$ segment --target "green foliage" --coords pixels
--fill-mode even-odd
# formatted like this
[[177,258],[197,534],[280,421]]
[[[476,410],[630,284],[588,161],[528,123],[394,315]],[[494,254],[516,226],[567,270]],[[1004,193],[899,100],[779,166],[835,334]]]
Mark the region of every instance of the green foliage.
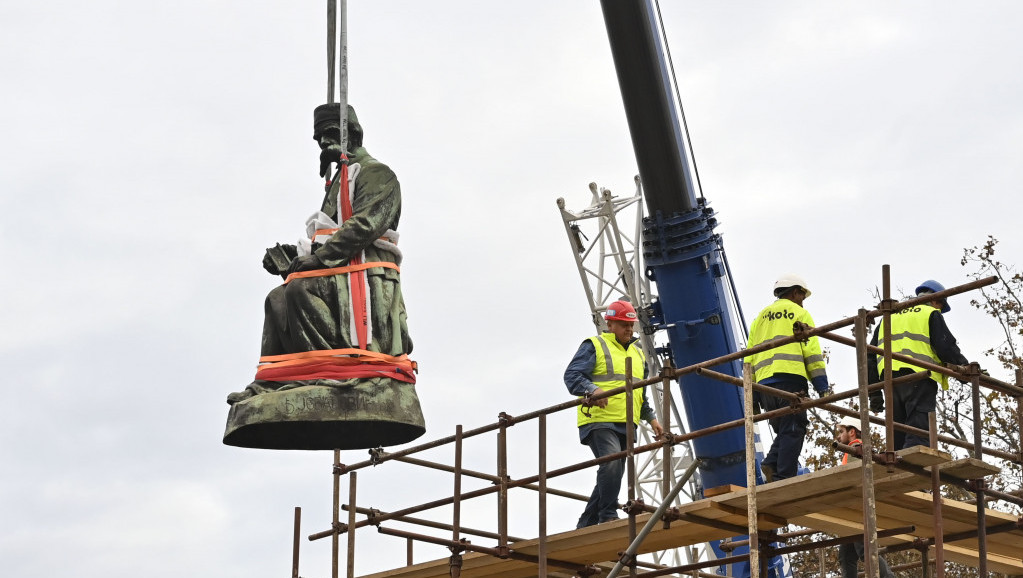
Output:
[[966,249],[960,264],[974,268],[968,275],[975,280],[996,275],[1000,281],[994,285],[979,289],[981,297],[972,299],[971,305],[994,318],[1002,329],[1005,339],[1002,343],[985,351],[986,355],[995,357],[1004,368],[1010,372],[1008,379],[1013,379],[1011,373],[1023,369],[1023,360],[1020,355],[1023,347],[1023,302],[1020,297],[1023,293],[1023,274],[1015,271],[1013,266],[1004,264],[995,258],[995,248],[998,242],[993,236],[988,236],[987,241],[982,245]]
[[[965,250],[960,264],[971,269],[967,276],[977,279],[993,276],[998,278],[998,283],[977,290],[980,296],[971,299],[970,304],[994,319],[1001,330],[1004,340],[999,344],[984,351],[985,356],[996,359],[1005,373],[1001,376],[997,370],[992,370],[993,376],[1019,385],[1023,378],[1023,299],[1023,275],[1015,270],[1014,266],[999,261],[995,256],[998,240],[992,236],[983,244]],[[984,446],[1020,456],[1021,447],[1017,409],[1021,401],[999,392],[983,390],[981,398],[981,420],[979,425]],[[945,419],[943,424],[958,437],[972,440],[972,429],[964,430],[965,426],[974,427],[973,415],[960,415],[962,406],[972,407],[969,388],[962,388],[945,402]],[[1023,467],[1018,460],[1014,462],[986,457],[986,460],[1002,468],[1002,473],[988,480],[993,489],[1023,495]],[[1020,514],[1021,507],[995,502],[990,507]]]

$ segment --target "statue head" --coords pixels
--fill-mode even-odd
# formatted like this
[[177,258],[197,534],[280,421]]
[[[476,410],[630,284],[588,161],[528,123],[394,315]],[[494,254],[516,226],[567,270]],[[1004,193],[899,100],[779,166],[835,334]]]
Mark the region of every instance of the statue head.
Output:
[[[314,133],[313,137],[320,145],[321,149],[325,149],[332,145],[340,145],[340,124],[339,103],[320,105],[314,109]],[[348,133],[349,141],[348,146],[349,152],[362,146],[363,136],[363,131],[353,107],[349,104],[347,108],[348,120]]]

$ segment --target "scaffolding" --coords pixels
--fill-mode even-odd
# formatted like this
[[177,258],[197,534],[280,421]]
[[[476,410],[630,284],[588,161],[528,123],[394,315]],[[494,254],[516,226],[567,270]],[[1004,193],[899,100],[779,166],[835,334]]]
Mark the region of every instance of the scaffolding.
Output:
[[[516,416],[501,413],[497,422],[466,431],[458,424],[453,435],[398,451],[370,450],[370,459],[346,466],[334,452],[332,528],[308,536],[309,541],[332,538],[332,577],[340,576],[340,537],[347,537],[346,576],[355,577],[356,530],[374,526],[379,533],[404,539],[406,564],[367,577],[556,576],[718,576],[704,572],[733,563],[749,563],[750,576],[766,576],[766,561],[774,556],[818,549],[823,577],[834,571],[824,568],[823,549],[842,543],[863,541],[865,577],[877,577],[877,553],[917,549],[923,576],[933,576],[944,577],[946,559],[976,567],[982,577],[993,571],[1009,575],[1023,574],[1023,518],[986,507],[990,500],[1023,506],[1023,497],[991,489],[984,479],[1000,471],[983,460],[988,456],[1023,465],[1023,450],[1012,453],[984,446],[980,416],[983,391],[996,391],[1015,399],[1016,432],[1023,428],[1023,371],[1017,371],[1012,384],[984,375],[978,366],[937,365],[891,352],[887,326],[883,348],[868,345],[870,321],[934,299],[946,298],[997,282],[994,276],[901,302],[891,298],[889,267],[883,266],[883,297],[877,308],[817,328],[797,325],[792,336],[679,369],[663,368],[660,375],[646,380],[627,379],[626,386]],[[688,433],[669,433],[649,443],[639,444],[630,432],[625,451],[554,469],[548,469],[547,417],[554,413],[592,405],[599,399],[660,383],[663,415],[670,420],[671,382],[696,373],[713,377],[725,386],[744,388],[745,418]],[[875,450],[868,434],[857,448],[834,443],[836,449],[865,459],[756,487],[753,434],[755,423],[811,408],[860,419],[863,433],[872,423],[884,426],[886,447]],[[755,383],[748,364],[741,379],[713,371],[712,367],[814,336],[856,349],[859,387],[813,400]],[[929,432],[894,422],[891,402],[882,417],[868,413],[868,393],[882,388],[888,401],[898,386],[936,371],[972,386],[973,440],[938,435],[933,413]],[[623,506],[627,519],[549,535],[547,514],[550,497],[585,501],[589,497],[549,487],[550,480],[623,457],[627,464],[627,501]],[[673,501],[701,463],[698,459],[679,472],[672,472],[672,447],[701,436],[740,426],[746,430],[747,485],[705,489],[704,498],[676,506]],[[359,472],[389,462],[399,462],[454,474],[450,496],[389,512],[357,505]],[[748,553],[735,553],[725,558],[668,567],[639,560],[639,555],[727,538],[729,551],[748,546]],[[508,428],[531,422],[537,424],[537,474],[514,479],[508,476]],[[536,538],[509,536],[509,491],[517,487],[535,492],[538,516]],[[661,453],[661,503],[648,505],[636,496],[636,458],[654,452]],[[496,472],[492,474],[462,468],[464,441],[496,432]],[[497,496],[493,531],[462,526],[461,510],[467,501],[491,495]],[[886,369],[880,383],[868,384],[867,363],[869,353],[883,358],[888,369],[893,359],[919,366],[921,372],[896,378]],[[790,407],[754,414],[753,391],[789,399]],[[414,563],[414,543],[441,545],[452,553],[446,558]],[[893,440],[895,430],[928,437],[931,444],[895,451]],[[441,446],[453,446],[453,464],[428,461],[412,456]],[[942,485],[956,486],[976,496],[972,504],[941,497]],[[295,510],[292,576],[298,578],[301,510]],[[786,540],[820,531],[836,537],[804,544],[784,545]],[[451,507],[450,523],[421,518],[415,515],[442,507]],[[939,442],[969,451],[970,457],[957,459],[937,449]],[[431,534],[396,529],[391,522],[401,522],[444,532]],[[463,492],[465,479],[485,480],[489,486]],[[348,503],[341,503],[342,477],[348,476]],[[859,412],[837,404],[856,397]],[[852,325],[854,340],[834,333]],[[789,524],[801,526],[806,531],[780,532]],[[492,545],[475,544],[465,536],[479,537]],[[632,405],[626,404],[630,422]]]

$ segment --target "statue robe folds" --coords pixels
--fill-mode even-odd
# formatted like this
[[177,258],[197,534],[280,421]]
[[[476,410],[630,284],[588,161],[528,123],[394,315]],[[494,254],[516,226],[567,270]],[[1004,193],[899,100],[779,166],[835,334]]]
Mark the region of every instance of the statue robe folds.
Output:
[[[357,349],[393,357],[406,356],[412,351],[397,266],[401,261],[396,232],[401,210],[400,186],[392,170],[372,157],[360,146],[352,152],[350,160],[350,192],[351,216],[343,220],[339,206],[340,179],[336,179],[325,196],[320,213],[310,218],[311,245],[297,247],[298,255],[311,251],[327,269],[350,266],[355,259],[365,263],[393,263],[395,268],[381,266],[365,268],[364,277],[349,273],[294,278],[271,291],[267,297],[261,350],[263,358],[310,352]],[[300,376],[284,381],[255,380],[232,405],[224,438],[224,444],[272,449],[355,449],[394,445],[413,440],[426,431],[412,375],[396,379],[383,370],[378,376],[344,379]],[[364,342],[360,344],[358,326],[364,312]],[[336,230],[322,229],[323,222],[340,222]],[[372,376],[376,366],[362,364]]]

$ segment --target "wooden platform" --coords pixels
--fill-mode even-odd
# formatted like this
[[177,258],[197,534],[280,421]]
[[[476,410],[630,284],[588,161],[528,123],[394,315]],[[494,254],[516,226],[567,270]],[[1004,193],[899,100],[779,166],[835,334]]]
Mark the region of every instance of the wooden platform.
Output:
[[[862,533],[861,461],[756,487],[760,530],[776,529],[790,523],[841,536]],[[659,524],[641,545],[640,553],[676,548],[734,536],[736,532],[721,528],[720,522],[743,527],[747,525],[747,490],[742,489],[682,505],[679,509],[688,519],[675,522],[666,530]],[[911,541],[917,537],[933,537],[931,494],[922,491],[930,488],[930,478],[900,471],[887,472],[885,467],[873,464],[878,529],[916,525],[915,533],[884,539],[882,545]],[[547,536],[547,555],[549,559],[584,565],[613,561],[628,544],[628,520],[623,520]],[[947,454],[918,446],[898,453],[905,460],[918,465],[938,467],[945,473],[970,479],[998,472],[996,468],[975,460],[952,461]],[[1007,574],[1023,574],[1023,530],[1018,529],[988,536],[988,569]],[[536,575],[536,565],[529,562],[500,559],[479,553],[467,553],[463,558],[462,577],[528,577]],[[945,533],[977,529],[976,507],[944,499],[943,516]],[[444,578],[450,575],[446,558],[372,574],[366,577]],[[945,545],[945,558],[976,567],[978,560],[976,538]],[[534,539],[510,544],[513,551],[534,556],[538,553],[538,540]],[[990,527],[1017,520],[1012,516],[988,509],[986,525]],[[550,576],[571,576],[572,572],[550,567]],[[637,522],[641,528],[650,515],[640,515]]]

